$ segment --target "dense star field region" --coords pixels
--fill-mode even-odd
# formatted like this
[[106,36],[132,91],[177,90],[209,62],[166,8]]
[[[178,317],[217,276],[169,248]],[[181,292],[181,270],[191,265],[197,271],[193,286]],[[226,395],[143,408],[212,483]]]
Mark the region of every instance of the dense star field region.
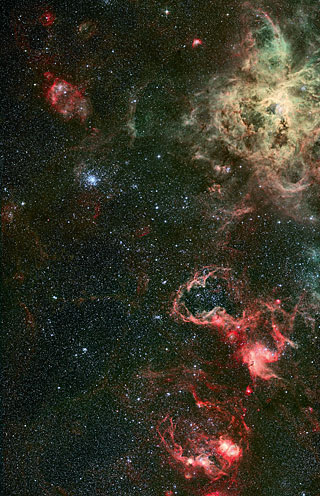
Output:
[[251,2],[230,0],[63,0],[55,1],[15,0],[2,6],[3,158],[1,189],[2,248],[3,460],[2,495],[13,496],[320,496],[320,3],[314,0],[255,0]]

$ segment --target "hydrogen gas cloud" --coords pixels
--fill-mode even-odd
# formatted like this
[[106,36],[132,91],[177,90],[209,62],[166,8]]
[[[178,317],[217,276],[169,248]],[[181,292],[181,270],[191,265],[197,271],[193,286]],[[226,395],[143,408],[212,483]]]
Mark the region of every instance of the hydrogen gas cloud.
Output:
[[65,495],[198,496],[320,496],[319,343],[320,303],[320,194],[320,19],[315,1],[272,2],[192,1],[178,2],[99,0],[92,2],[14,3],[5,14],[4,45],[9,57],[5,128],[8,137],[3,172],[2,199],[4,335],[4,485],[7,496]]

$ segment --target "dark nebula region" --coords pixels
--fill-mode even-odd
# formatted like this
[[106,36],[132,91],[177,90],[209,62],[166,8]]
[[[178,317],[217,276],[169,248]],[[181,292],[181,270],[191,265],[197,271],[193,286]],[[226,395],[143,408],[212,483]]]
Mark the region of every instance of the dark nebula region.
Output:
[[320,496],[320,110],[320,2],[313,0],[236,1],[232,0],[80,0],[38,1],[14,0],[2,4],[2,114],[3,146],[1,175],[2,259],[3,455],[2,494],[12,496]]

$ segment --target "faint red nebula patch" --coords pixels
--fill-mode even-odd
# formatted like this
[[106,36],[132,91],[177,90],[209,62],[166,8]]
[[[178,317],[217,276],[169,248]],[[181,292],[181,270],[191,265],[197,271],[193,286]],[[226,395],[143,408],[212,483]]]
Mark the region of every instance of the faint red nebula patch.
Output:
[[[53,109],[55,111],[62,115],[65,120],[70,120],[77,117],[83,123],[91,112],[90,105],[88,98],[84,96],[83,91],[76,86],[58,77],[53,79],[53,82],[50,87],[45,92],[46,99]],[[54,77],[51,73],[46,72],[45,76],[49,81]]]
[[55,21],[56,17],[54,13],[48,10],[49,11],[45,11],[39,18],[40,23],[45,27],[48,27],[52,25]]

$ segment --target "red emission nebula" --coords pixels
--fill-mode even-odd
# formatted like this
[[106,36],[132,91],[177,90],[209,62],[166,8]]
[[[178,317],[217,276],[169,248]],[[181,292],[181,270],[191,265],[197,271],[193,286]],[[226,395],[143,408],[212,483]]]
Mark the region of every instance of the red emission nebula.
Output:
[[[237,279],[230,269],[214,266],[206,266],[179,288],[174,297],[170,315],[178,322],[194,327],[208,336],[216,337],[229,352],[229,360],[224,367],[238,370],[247,380],[247,386],[238,385],[229,386],[219,379],[224,374],[223,365],[219,364],[219,370],[211,363],[197,355],[198,365],[193,369],[182,367],[163,372],[143,372],[139,378],[143,384],[145,397],[153,413],[152,417],[164,459],[185,484],[187,494],[206,496],[234,496],[242,494],[238,475],[239,469],[250,455],[250,441],[254,432],[246,419],[251,410],[260,411],[259,404],[254,395],[267,388],[283,387],[286,383],[282,361],[297,346],[291,338],[296,317],[304,318],[302,296],[297,304],[289,311],[284,309],[280,299],[253,299],[248,296],[245,284]],[[201,290],[211,294],[213,305],[212,309],[196,310],[192,299],[201,296]],[[166,395],[166,404],[159,407],[157,402],[160,395]],[[216,350],[212,347],[212,360],[216,358]],[[225,288],[228,292],[224,305]]]
[[[259,378],[266,380],[278,377],[269,365],[279,361],[283,352],[289,347],[296,347],[295,343],[289,339],[298,307],[291,312],[287,312],[281,308],[280,300],[270,301],[250,301],[247,306],[242,303],[246,295],[242,294],[243,290],[242,285],[235,280],[229,269],[214,267],[206,267],[201,271],[196,273],[194,277],[179,289],[173,303],[172,315],[179,320],[192,323],[198,326],[202,326],[210,332],[218,332],[221,339],[233,348],[235,358],[247,365],[253,381]],[[195,288],[205,288],[209,279],[222,279],[231,291],[235,300],[242,304],[239,315],[234,316],[229,314],[223,306],[215,306],[211,310],[193,314],[187,307],[184,301],[185,296]]]
[[[211,495],[216,494],[221,496],[237,494],[237,477],[239,466],[242,460],[248,454],[251,430],[245,421],[246,411],[246,392],[242,395],[237,394],[234,389],[215,383],[213,378],[207,373],[200,369],[189,370],[183,367],[162,373],[146,372],[139,377],[144,392],[153,412],[152,419],[155,431],[164,460],[180,478],[189,494]],[[165,391],[166,402],[160,406],[157,403]],[[226,493],[221,492],[227,483],[231,492]]]
[[67,121],[77,117],[82,124],[87,118],[90,113],[90,105],[88,100],[84,95],[83,89],[80,91],[78,87],[60,78],[54,76],[50,72],[46,72],[44,75],[49,83],[49,88],[45,90],[45,96],[47,101],[53,110],[61,115]]

